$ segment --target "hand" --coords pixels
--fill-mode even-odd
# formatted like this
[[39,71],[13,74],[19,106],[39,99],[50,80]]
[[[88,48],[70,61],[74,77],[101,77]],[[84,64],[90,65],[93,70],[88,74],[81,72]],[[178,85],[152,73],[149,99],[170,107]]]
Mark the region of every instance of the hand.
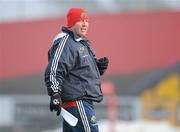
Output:
[[101,58],[97,60],[96,61],[100,74],[101,75],[103,75],[106,70],[108,66],[109,60],[107,57],[102,57],[104,58]]
[[56,114],[58,117],[61,111],[62,103],[61,97],[59,93],[55,93],[57,94],[52,95],[50,99],[50,103],[49,108],[52,113],[53,110],[57,112]]

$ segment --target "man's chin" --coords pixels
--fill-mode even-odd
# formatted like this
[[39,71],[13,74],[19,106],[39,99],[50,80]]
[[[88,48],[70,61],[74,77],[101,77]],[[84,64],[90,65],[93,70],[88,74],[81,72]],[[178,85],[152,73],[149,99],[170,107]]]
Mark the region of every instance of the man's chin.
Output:
[[78,35],[82,36],[82,37],[86,35],[86,33],[81,33]]

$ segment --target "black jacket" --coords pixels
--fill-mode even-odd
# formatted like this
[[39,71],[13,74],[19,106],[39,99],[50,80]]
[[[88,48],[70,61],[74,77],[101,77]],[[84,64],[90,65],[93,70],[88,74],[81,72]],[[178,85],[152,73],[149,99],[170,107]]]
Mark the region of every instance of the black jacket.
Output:
[[95,60],[95,55],[92,49],[89,44],[90,42],[85,38],[81,38],[75,39],[73,32],[64,27],[62,29],[62,33],[58,34],[53,41],[53,44],[48,53],[48,64],[45,73],[45,82],[48,90],[48,94],[51,96],[53,94],[57,92],[61,93],[62,100],[63,102],[76,100],[83,99],[89,99],[93,101],[100,102],[103,98],[102,92],[101,89],[101,81],[99,72]]

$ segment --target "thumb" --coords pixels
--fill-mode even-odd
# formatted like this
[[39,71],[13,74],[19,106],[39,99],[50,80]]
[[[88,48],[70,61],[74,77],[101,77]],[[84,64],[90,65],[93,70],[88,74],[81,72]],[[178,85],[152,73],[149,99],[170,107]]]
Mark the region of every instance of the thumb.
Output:
[[108,57],[104,57],[104,61],[109,62],[109,61]]

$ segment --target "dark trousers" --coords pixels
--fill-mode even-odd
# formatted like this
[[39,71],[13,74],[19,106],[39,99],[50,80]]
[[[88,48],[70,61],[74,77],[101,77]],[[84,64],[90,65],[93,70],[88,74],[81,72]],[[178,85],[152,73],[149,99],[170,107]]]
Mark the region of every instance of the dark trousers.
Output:
[[76,126],[74,127],[70,126],[64,119],[63,124],[63,132],[99,132],[99,131],[95,115],[94,106],[92,101],[88,100],[79,100],[81,101],[76,101],[76,105],[78,106],[74,106],[69,108],[64,108],[76,117],[78,118],[78,122]]

